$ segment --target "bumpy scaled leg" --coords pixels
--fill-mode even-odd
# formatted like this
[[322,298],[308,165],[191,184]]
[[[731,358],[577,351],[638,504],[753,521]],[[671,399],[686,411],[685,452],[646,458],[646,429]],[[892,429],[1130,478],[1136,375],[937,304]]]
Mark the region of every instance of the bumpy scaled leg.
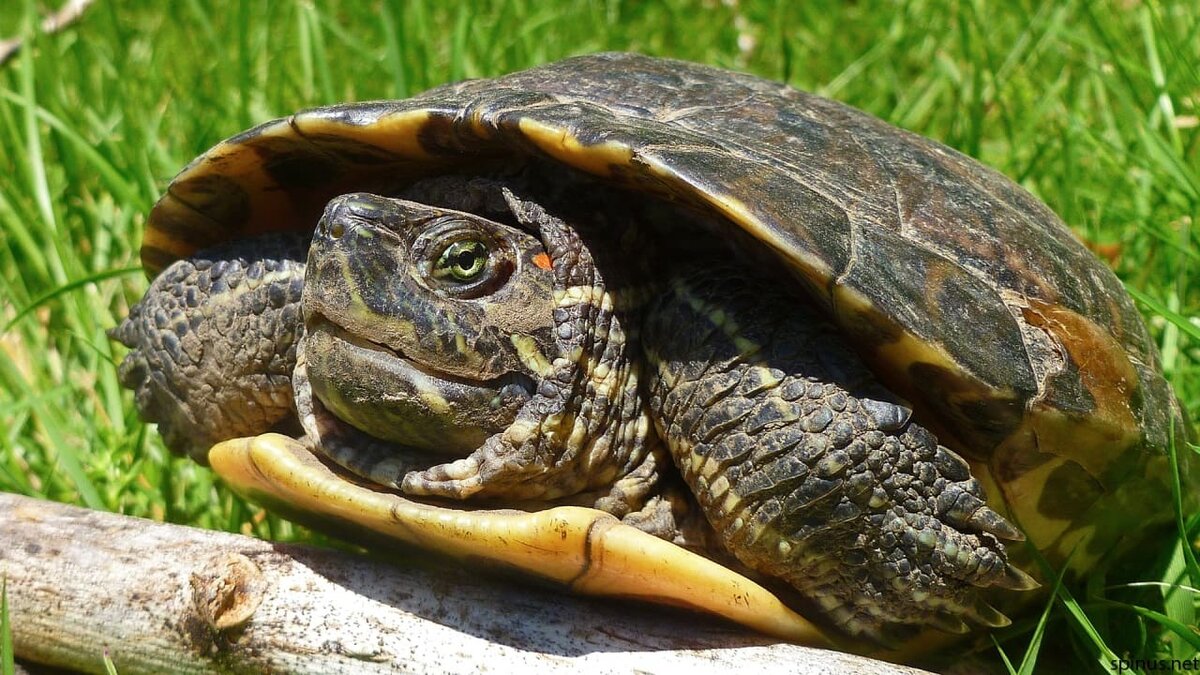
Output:
[[144,298],[109,335],[131,349],[119,369],[120,382],[135,392],[138,408],[144,421],[156,423],[169,449],[203,462],[210,446],[222,440],[270,431],[293,413],[291,376],[295,360],[295,345],[303,330],[300,305],[308,237],[289,235],[270,235],[214,247],[167,267],[152,283]]
[[966,621],[989,626],[1007,625],[1007,619],[979,598],[977,589],[992,586],[1024,590],[1037,584],[1007,562],[1001,539],[1021,539],[1020,533],[985,504],[982,489],[960,457],[938,444],[932,434],[911,420],[909,411],[886,394],[833,326],[791,297],[774,294],[769,284],[741,279],[733,269],[726,275],[710,273],[679,281],[649,312],[642,339],[656,371],[650,389],[659,424],[681,470],[726,547],[749,567],[794,585],[844,631],[887,643],[926,623],[955,633],[967,630]]

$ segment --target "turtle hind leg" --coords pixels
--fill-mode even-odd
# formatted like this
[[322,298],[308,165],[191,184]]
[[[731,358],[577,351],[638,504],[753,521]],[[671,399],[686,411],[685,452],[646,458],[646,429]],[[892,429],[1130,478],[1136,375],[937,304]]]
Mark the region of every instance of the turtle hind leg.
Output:
[[152,283],[142,300],[131,308],[129,316],[108,335],[130,349],[119,369],[120,384],[134,391],[137,407],[144,422],[156,422],[168,448],[202,462],[214,442],[281,429],[294,422],[291,382],[296,343],[303,331],[300,304],[308,237],[290,233],[269,235],[216,246],[170,265]]
[[981,587],[1029,588],[1033,580],[1008,564],[1001,538],[1018,539],[1020,533],[984,504],[983,491],[962,459],[944,447],[874,380],[872,373],[845,344],[845,338],[814,309],[775,290],[768,281],[747,280],[740,270],[708,271],[679,281],[651,307],[641,333],[650,368],[650,407],[680,469],[724,546],[748,567],[790,583],[844,631],[882,641],[927,624],[958,632],[969,623],[995,626],[1006,620],[978,597]]

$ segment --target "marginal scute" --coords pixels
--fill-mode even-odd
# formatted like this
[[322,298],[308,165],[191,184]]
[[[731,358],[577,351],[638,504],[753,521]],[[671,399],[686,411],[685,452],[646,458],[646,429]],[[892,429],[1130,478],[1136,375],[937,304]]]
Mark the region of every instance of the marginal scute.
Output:
[[[885,320],[897,322],[921,342],[941,345],[957,368],[993,389],[1013,392],[1022,399],[1032,396],[1037,389],[1017,324],[1000,298],[994,285],[972,274],[965,268],[922,247],[909,245],[896,233],[880,228],[862,229],[856,238],[853,264],[836,283],[868,298],[873,312]],[[987,326],[987,338],[981,340],[980,326]],[[840,318],[842,311],[840,306],[836,311]]]
[[151,210],[146,239],[156,251],[154,255],[142,258],[149,274],[156,274],[168,260],[158,252],[169,251],[184,256],[202,247],[225,240],[252,236],[268,232],[294,228],[295,214],[291,193],[279,190],[256,148],[267,148],[293,144],[294,132],[286,120],[276,120],[220,144],[185,168],[168,187],[168,195]]
[[420,142],[435,117],[429,109],[396,110],[394,105],[380,103],[361,107],[341,106],[304,112],[293,117],[268,122],[219,144],[185,168],[172,182],[165,197],[154,207],[148,224],[143,262],[149,274],[155,274],[169,263],[212,243],[274,231],[311,229],[329,198],[360,188],[392,193],[418,177],[435,172],[454,163],[431,155]]
[[[369,121],[358,119],[359,124],[348,124],[339,116],[322,115],[318,112],[300,113],[294,116],[293,123],[296,129],[314,143],[331,151],[348,154],[360,163],[395,161],[400,159],[415,160],[426,160],[430,157],[418,140],[421,132],[429,123],[433,113],[424,109],[384,112]],[[353,146],[344,146],[340,143],[352,140],[360,144],[357,152]]]
[[568,128],[554,126],[535,120],[526,118],[519,121],[519,128],[529,141],[547,155],[592,174],[603,177],[610,175],[610,165],[629,165],[634,151],[629,146],[615,141],[609,141],[585,146]]
[[[1030,308],[1023,313],[1030,323],[1048,333],[1065,350],[1094,406],[1087,416],[1087,425],[1096,437],[1090,444],[1095,447],[1117,447],[1117,452],[1136,442],[1140,436],[1139,424],[1134,412],[1133,403],[1140,387],[1138,376],[1125,349],[1112,337],[1111,333],[1086,317],[1059,305],[1031,301]],[[1075,436],[1072,443],[1065,442],[1051,443],[1063,449],[1059,452],[1090,468],[1097,475],[1103,471],[1104,466],[1095,466],[1095,462],[1108,463],[1107,453],[1095,451],[1073,455],[1069,445],[1080,446],[1089,445],[1088,440]],[[1057,393],[1052,389],[1046,393],[1045,400],[1057,409],[1066,407],[1057,403]]]
[[192,208],[168,192],[156,204],[151,215],[153,227],[148,227],[144,235],[141,251],[141,261],[148,274],[155,276],[173,262],[186,257],[202,246],[215,242],[224,234],[224,228],[216,222]]
[[[223,174],[202,173],[193,178],[175,181],[171,186],[168,194],[177,202],[189,208],[199,218],[207,219],[211,224],[214,235],[227,236],[230,231],[249,225],[250,209],[249,198],[244,187],[238,182]],[[173,231],[174,237],[189,242],[189,234],[182,226]],[[163,225],[162,229],[168,229],[169,224],[159,220],[155,220]],[[194,238],[189,243],[197,243]],[[206,240],[202,245],[209,245]]]

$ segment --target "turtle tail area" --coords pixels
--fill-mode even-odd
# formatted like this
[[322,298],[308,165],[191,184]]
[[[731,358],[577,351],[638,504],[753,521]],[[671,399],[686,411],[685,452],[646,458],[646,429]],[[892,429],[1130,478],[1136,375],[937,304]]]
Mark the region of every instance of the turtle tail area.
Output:
[[288,234],[264,236],[214,247],[168,266],[152,283],[142,300],[130,309],[129,316],[108,335],[130,349],[119,369],[120,384],[134,391],[136,404],[143,421],[157,423],[168,449],[204,463],[208,449],[218,441],[270,431],[293,412],[291,375],[295,362],[295,344],[303,329],[299,308],[308,238]]
[[749,567],[790,583],[833,624],[850,635],[886,644],[901,640],[925,625],[962,633],[972,626],[1007,626],[1008,619],[979,596],[982,588],[1029,589],[1038,584],[1009,563],[1002,540],[1020,540],[1022,534],[985,503],[984,493],[965,462],[912,420],[910,411],[882,388],[833,326],[794,297],[784,297],[768,283],[744,279],[745,272],[732,270],[726,275],[711,271],[680,279],[649,313],[642,333],[651,368],[651,405],[680,470],[727,549]]

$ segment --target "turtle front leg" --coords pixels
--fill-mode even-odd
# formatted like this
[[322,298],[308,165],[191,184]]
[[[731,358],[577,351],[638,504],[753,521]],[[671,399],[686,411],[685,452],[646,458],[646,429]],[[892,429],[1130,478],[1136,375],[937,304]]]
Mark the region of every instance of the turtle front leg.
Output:
[[293,407],[291,379],[297,343],[303,332],[300,303],[309,237],[288,233],[237,241],[204,250],[167,268],[152,283],[141,302],[132,307],[129,316],[108,334],[131,350],[118,369],[121,384],[135,392],[137,407],[144,422],[156,422],[168,448],[204,463],[209,448],[218,441],[266,432],[292,417]]
[[968,464],[910,418],[910,412],[886,393],[832,325],[799,301],[773,293],[769,283],[744,280],[744,270],[704,274],[681,280],[649,310],[642,338],[653,368],[649,388],[658,426],[683,474],[725,547],[751,569],[788,581],[845,632],[887,642],[925,623],[953,632],[966,632],[968,622],[990,626],[1007,625],[1007,619],[981,599],[977,589],[995,586],[1020,590],[1037,584],[1008,563],[1001,539],[1021,540],[1021,533],[985,504],[982,486],[970,476]]
[[554,499],[610,485],[632,472],[647,459],[652,429],[639,388],[639,367],[628,358],[632,337],[613,313],[611,295],[601,286],[573,287],[560,296],[555,315],[565,317],[561,323],[565,355],[552,360],[539,353],[528,358],[547,364],[534,399],[522,408],[511,425],[491,437],[467,457],[405,476],[400,486],[406,494],[464,499],[469,497],[508,500]]

